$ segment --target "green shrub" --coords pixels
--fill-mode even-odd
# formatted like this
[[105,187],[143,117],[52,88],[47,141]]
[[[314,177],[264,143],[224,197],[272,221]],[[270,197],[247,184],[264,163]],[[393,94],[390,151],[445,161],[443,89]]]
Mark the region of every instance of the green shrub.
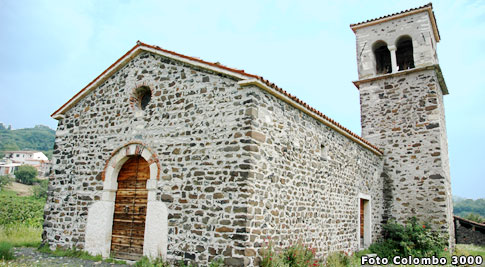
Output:
[[479,215],[480,214],[472,213],[468,213],[464,218],[468,220],[473,221],[479,223],[485,223],[485,218]]
[[440,256],[444,251],[447,246],[447,239],[445,236],[441,236],[438,232],[431,230],[427,223],[419,223],[417,219],[414,217],[409,220],[409,223],[404,226],[394,222],[390,222],[383,226],[383,237],[380,242],[372,244],[369,248],[371,251],[381,257],[391,258],[395,256],[408,257],[408,256],[419,257],[423,257]]
[[339,267],[353,266],[352,263],[352,258],[345,253],[343,252],[334,252],[329,255],[326,260],[326,266]]
[[43,208],[45,204],[44,200],[33,198],[35,197],[21,197],[12,192],[2,191],[0,194],[0,224],[5,226],[17,224],[24,224],[28,226],[41,227],[43,222]]
[[315,258],[315,250],[304,246],[299,242],[295,245],[293,245],[285,249],[278,253],[274,251],[273,243],[270,239],[262,250],[262,255],[263,257],[261,263],[261,267],[273,267],[286,266],[290,267],[309,266],[321,266],[322,264],[319,260]]
[[12,178],[8,176],[0,176],[0,190],[1,190],[6,186],[7,186],[12,182]]
[[48,184],[48,180],[39,180],[37,184],[32,187],[32,192],[34,197],[40,199],[46,199],[47,197]]
[[170,264],[166,262],[159,258],[152,260],[145,256],[140,259],[140,260],[136,262],[134,266],[137,267],[170,267]]
[[0,242],[0,260],[10,260],[14,259],[14,256],[11,250],[12,249],[12,245],[10,243],[6,242]]
[[318,261],[314,259],[315,255],[314,256],[315,251],[313,248],[313,250],[304,246],[300,243],[297,244],[285,249],[281,254],[280,258],[282,258],[282,261],[289,266],[306,266],[310,264],[318,263]]
[[24,184],[31,185],[33,184],[38,173],[37,174],[37,169],[29,165],[22,165],[18,167],[18,169],[14,172],[17,181]]
[[[195,265],[193,265],[189,262],[187,262],[187,264],[182,260],[180,260],[177,265],[174,266],[183,267],[195,267]],[[160,267],[171,266],[167,263],[163,263],[163,262],[162,260],[162,264],[168,264],[166,265],[157,265],[157,267]]]
[[222,267],[224,266],[224,262],[223,258],[217,258],[213,260],[212,260],[209,265],[209,267]]

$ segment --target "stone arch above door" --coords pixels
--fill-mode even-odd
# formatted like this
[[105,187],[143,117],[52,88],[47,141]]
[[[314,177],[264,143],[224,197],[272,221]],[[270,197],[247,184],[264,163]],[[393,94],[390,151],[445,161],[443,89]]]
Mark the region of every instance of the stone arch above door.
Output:
[[131,142],[113,151],[106,163],[102,176],[103,182],[103,194],[101,200],[96,202],[89,207],[85,236],[85,250],[92,255],[101,255],[109,258],[110,252],[114,209],[116,193],[118,186],[117,180],[119,172],[126,161],[132,156],[139,155],[148,162],[150,171],[150,177],[147,181],[146,186],[148,193],[148,197],[143,254],[151,258],[162,257],[166,256],[168,228],[168,209],[164,203],[156,200],[157,188],[157,184],[160,174],[160,164],[156,155],[144,144],[140,142]]
[[121,167],[128,158],[129,156],[138,155],[142,156],[150,165],[150,179],[154,179],[158,180],[160,173],[160,166],[159,161],[155,153],[154,154],[150,148],[144,144],[140,142],[131,142],[115,150],[107,161],[103,173],[102,178],[105,184],[107,180],[117,179],[116,178]]

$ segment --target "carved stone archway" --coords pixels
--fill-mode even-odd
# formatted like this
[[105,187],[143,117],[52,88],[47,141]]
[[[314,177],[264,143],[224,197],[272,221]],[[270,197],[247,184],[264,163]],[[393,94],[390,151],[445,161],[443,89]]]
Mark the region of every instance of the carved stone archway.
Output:
[[112,231],[114,209],[116,193],[118,186],[117,180],[120,169],[130,156],[139,155],[145,159],[149,164],[150,172],[150,177],[146,185],[148,193],[148,198],[143,251],[143,255],[151,258],[166,257],[167,250],[168,220],[168,211],[166,205],[162,202],[156,200],[157,190],[157,185],[160,174],[160,165],[157,156],[145,145],[139,142],[131,142],[115,150],[107,161],[103,174],[103,192],[101,200],[96,202],[89,207],[85,236],[85,246],[84,250],[93,255],[101,255],[106,258],[110,256],[111,239]]

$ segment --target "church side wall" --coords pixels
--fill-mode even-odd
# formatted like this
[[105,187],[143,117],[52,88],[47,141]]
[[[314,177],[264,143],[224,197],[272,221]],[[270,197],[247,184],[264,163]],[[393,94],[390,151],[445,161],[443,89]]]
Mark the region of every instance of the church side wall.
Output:
[[[249,174],[249,153],[243,146],[251,139],[244,134],[250,126],[250,116],[246,115],[245,103],[248,99],[235,80],[205,71],[198,70],[162,57],[144,52],[136,57],[67,112],[65,118],[59,121],[54,150],[54,176],[49,183],[49,192],[46,206],[43,239],[52,248],[83,248],[89,206],[101,199],[103,186],[102,173],[112,152],[132,141],[141,142],[153,152],[159,161],[161,170],[158,183],[157,200],[165,203],[168,209],[168,260],[192,260],[205,264],[216,256],[224,256],[227,265],[243,265],[244,249],[248,236],[246,232],[248,187],[246,179]],[[152,91],[152,100],[144,112],[132,105],[133,90],[141,85],[148,85]]]
[[249,105],[252,122],[252,142],[247,146],[251,153],[252,168],[249,177],[251,188],[248,212],[250,223],[248,227],[250,241],[245,255],[251,256],[254,264],[258,263],[257,256],[261,256],[261,249],[270,238],[276,248],[283,248],[299,242],[314,248],[318,257],[326,257],[330,252],[339,251],[353,252],[359,248],[359,195],[365,195],[371,198],[372,241],[376,240],[380,233],[383,208],[383,196],[382,161],[380,157],[286,103],[258,88],[248,87],[247,89],[252,101]]

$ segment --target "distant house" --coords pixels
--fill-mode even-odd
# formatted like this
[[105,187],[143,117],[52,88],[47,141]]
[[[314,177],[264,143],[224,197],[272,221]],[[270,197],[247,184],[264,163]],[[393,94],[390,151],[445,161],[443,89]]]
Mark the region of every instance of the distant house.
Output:
[[[29,165],[35,167],[40,175],[43,176],[49,174],[51,168],[51,164],[48,159],[46,155],[42,152],[36,151],[5,151],[5,158],[4,156],[5,163],[0,165],[0,171],[4,170],[6,175],[7,174],[13,173],[13,169],[17,166],[24,165]],[[6,173],[8,168],[9,173]]]
[[13,175],[18,166],[22,165],[18,163],[12,163],[12,161],[8,160],[4,162],[0,162],[0,175]]

